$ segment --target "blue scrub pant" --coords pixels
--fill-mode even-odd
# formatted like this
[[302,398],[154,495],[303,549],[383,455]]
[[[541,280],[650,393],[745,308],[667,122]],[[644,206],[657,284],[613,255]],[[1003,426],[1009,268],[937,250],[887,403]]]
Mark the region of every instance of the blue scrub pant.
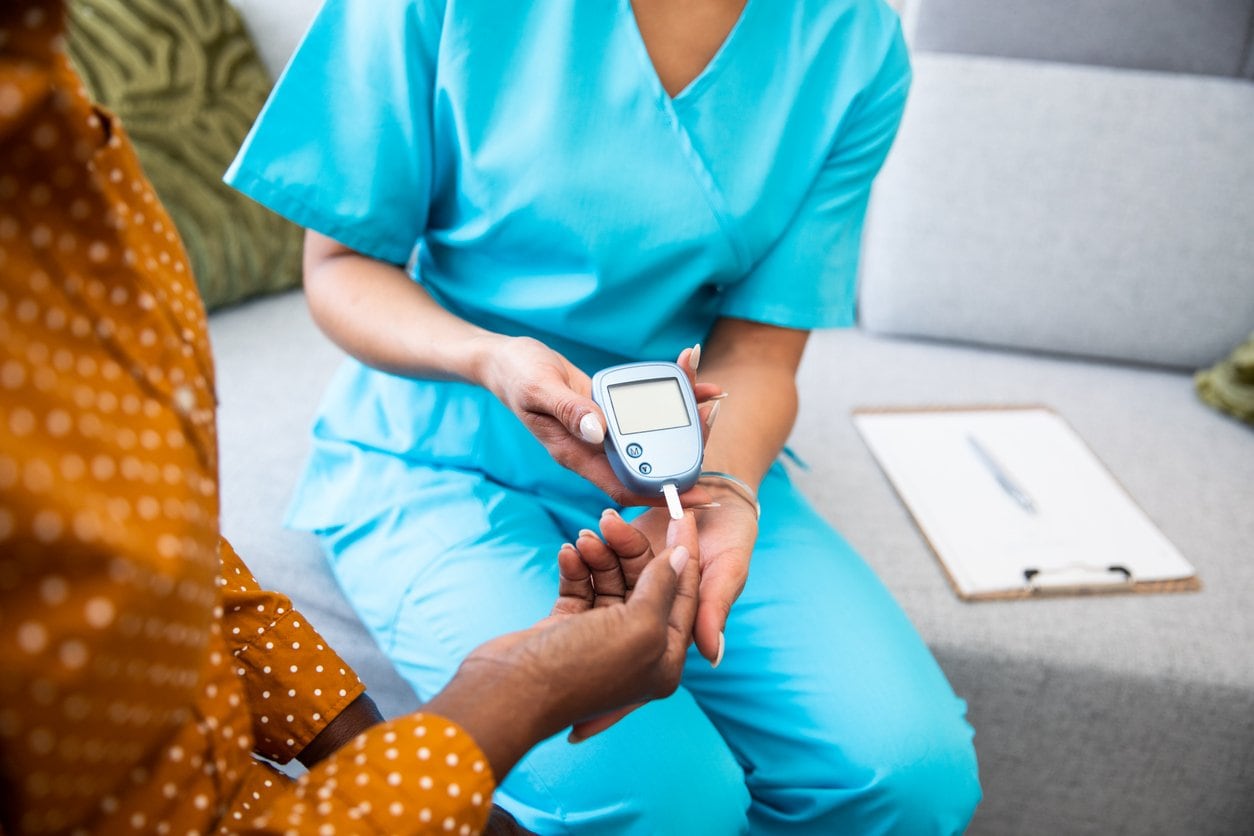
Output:
[[[693,651],[680,690],[671,697],[645,706],[608,731],[576,746],[559,736],[538,746],[504,781],[496,800],[537,833],[691,834],[774,833],[922,834],[962,832],[980,799],[976,760],[963,702],[957,698],[927,648],[885,588],[847,543],[817,516],[777,464],[760,487],[764,516],[747,586],[726,624],[726,656],[717,671]],[[495,636],[529,626],[549,613],[558,585],[556,551],[582,527],[595,527],[601,507],[579,507],[504,488],[477,472],[417,467],[405,495],[418,497],[363,520],[320,533],[344,590],[387,655],[424,700],[440,690],[473,647]]]

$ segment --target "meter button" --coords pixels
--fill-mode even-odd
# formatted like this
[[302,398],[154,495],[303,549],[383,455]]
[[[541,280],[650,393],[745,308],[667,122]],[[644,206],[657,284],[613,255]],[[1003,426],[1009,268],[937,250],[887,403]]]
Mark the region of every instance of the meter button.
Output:
[[652,471],[652,465],[646,462],[641,462],[638,467],[640,473],[644,475],[649,475]]
[[626,452],[629,457],[638,458],[642,455],[642,448],[639,444],[633,443],[627,446]]

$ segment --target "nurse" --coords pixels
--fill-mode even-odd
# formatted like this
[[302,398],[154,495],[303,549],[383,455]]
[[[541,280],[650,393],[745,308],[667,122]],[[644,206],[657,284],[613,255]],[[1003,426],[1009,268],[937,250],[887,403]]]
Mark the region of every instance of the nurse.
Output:
[[[907,619],[866,565],[796,492],[777,460],[797,412],[795,373],[810,329],[852,325],[859,240],[869,189],[895,135],[911,76],[897,17],[881,0],[531,0],[327,0],[227,177],[235,186],[307,228],[305,286],[316,322],[351,355],[328,390],[316,422],[311,458],[290,510],[289,524],[317,532],[345,591],[385,652],[421,696],[436,692],[476,644],[543,618],[559,582],[553,553],[566,541],[594,554],[597,528],[613,531],[620,509],[658,500],[625,494],[600,450],[605,420],[589,397],[589,374],[615,362],[675,358],[702,377],[705,398],[724,387],[701,481],[686,500],[712,506],[698,512],[702,574],[695,640],[680,690],[585,741],[550,740],[524,760],[499,790],[498,802],[539,833],[947,833],[962,831],[981,796],[966,711]],[[654,540],[664,537],[665,509],[651,508],[625,517]]]

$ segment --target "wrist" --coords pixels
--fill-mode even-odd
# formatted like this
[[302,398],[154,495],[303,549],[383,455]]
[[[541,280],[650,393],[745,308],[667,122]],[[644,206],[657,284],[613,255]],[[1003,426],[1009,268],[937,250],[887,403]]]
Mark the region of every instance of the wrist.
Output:
[[336,715],[300,753],[297,758],[306,768],[311,768],[337,751],[350,741],[368,729],[382,722],[383,718],[374,702],[368,695],[363,693]]
[[562,729],[549,718],[546,707],[549,700],[534,692],[534,683],[518,675],[512,666],[468,659],[448,684],[424,706],[423,710],[439,715],[456,723],[474,739],[491,767],[497,783],[501,783],[512,768],[533,746]]
[[504,357],[513,338],[487,331],[482,331],[467,339],[464,355],[464,369],[461,376],[468,381],[499,395],[500,389],[500,362]]
[[721,505],[731,504],[748,510],[753,514],[755,521],[761,518],[761,509],[756,489],[744,480],[730,473],[719,471],[703,470],[697,482],[705,490]]

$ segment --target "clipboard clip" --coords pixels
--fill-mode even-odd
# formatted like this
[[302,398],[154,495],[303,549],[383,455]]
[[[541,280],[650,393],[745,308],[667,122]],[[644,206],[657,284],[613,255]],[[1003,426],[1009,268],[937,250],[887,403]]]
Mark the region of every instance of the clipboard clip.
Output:
[[1057,588],[1131,586],[1135,583],[1131,571],[1122,565],[1113,565],[1105,567],[1092,566],[1081,564],[1072,564],[1046,569],[1028,568],[1023,571],[1024,578],[1029,587],[1035,590],[1044,590]]

